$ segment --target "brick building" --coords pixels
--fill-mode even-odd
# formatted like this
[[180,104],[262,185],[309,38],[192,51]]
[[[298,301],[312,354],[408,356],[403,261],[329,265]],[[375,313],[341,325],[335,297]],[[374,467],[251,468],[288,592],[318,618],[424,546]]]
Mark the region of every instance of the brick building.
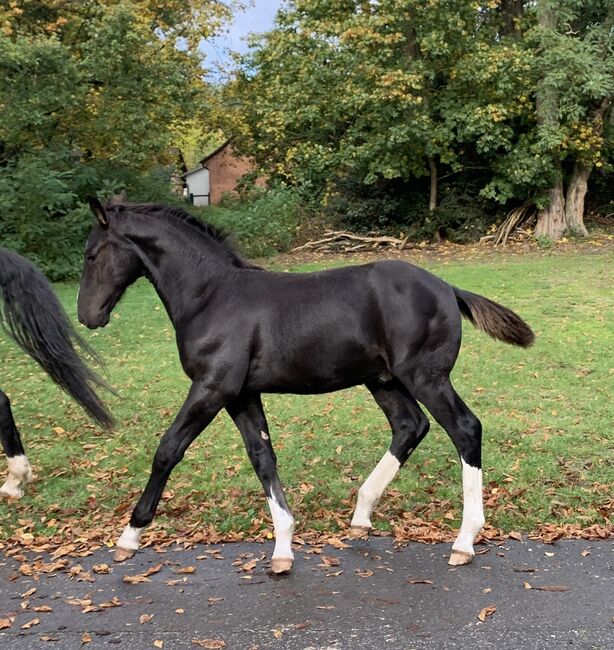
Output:
[[[187,186],[187,194],[191,202],[195,205],[214,205],[220,202],[224,193],[235,193],[238,180],[245,174],[253,170],[253,166],[247,158],[235,156],[231,141],[226,142],[199,161],[200,167],[183,175]],[[263,181],[257,180],[258,185]]]

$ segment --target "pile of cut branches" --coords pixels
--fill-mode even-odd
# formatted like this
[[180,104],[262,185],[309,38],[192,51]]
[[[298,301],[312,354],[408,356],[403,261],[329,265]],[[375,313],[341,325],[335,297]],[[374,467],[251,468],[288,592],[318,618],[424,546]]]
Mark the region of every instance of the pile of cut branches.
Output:
[[327,253],[347,253],[361,251],[369,251],[387,249],[403,250],[414,246],[408,242],[408,237],[401,239],[389,236],[380,236],[375,233],[369,233],[366,235],[359,235],[345,231],[326,231],[323,238],[306,243],[293,249],[292,252],[307,251],[317,251]]
[[533,206],[526,206],[517,208],[511,211],[494,233],[480,238],[480,242],[492,242],[494,245],[505,244],[510,240],[518,240],[534,237],[531,229],[534,225],[536,214]]

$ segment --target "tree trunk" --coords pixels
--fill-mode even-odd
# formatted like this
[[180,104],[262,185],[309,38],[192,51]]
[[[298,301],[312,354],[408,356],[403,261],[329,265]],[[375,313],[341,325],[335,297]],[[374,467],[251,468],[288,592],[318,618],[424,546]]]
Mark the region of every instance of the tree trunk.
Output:
[[438,178],[437,164],[435,158],[431,156],[428,160],[430,171],[430,188],[429,207],[429,211],[432,212],[437,208]]
[[562,180],[560,180],[548,191],[549,205],[538,212],[536,228],[534,233],[536,237],[546,237],[553,240],[560,239],[566,230],[565,215],[565,201]]
[[583,220],[584,212],[585,197],[587,192],[587,183],[592,169],[592,165],[576,161],[567,191],[565,203],[565,219],[567,231],[577,236],[587,236],[588,234]]
[[[543,155],[548,156],[552,163],[553,183],[547,192],[549,203],[547,207],[538,211],[535,237],[546,237],[554,240],[560,239],[566,229],[565,216],[565,199],[563,190],[562,171],[560,152],[557,148],[544,151]],[[539,130],[546,141],[551,139],[553,134],[560,128],[558,111],[559,107],[559,92],[544,68],[543,76],[538,85],[536,96],[536,116]],[[538,26],[543,30],[541,47],[546,53],[552,46],[550,35],[557,27],[557,19],[549,0],[539,0],[537,7]]]

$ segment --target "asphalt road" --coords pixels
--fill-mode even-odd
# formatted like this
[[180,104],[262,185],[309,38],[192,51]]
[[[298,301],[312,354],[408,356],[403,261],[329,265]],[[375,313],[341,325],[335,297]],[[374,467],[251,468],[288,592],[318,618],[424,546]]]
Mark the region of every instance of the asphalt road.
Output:
[[[482,552],[470,566],[448,567],[449,545],[411,544],[398,550],[389,538],[373,538],[368,541],[353,541],[348,549],[304,547],[298,551],[292,575],[270,576],[267,565],[273,544],[231,544],[157,553],[146,548],[124,564],[114,564],[111,552],[105,549],[85,558],[72,559],[64,570],[28,576],[21,575],[20,563],[11,558],[0,560],[0,620],[14,617],[10,628],[0,631],[0,648],[13,650],[51,648],[192,649],[196,648],[317,650],[367,648],[373,650],[397,648],[531,650],[550,648],[614,649],[614,545],[611,541],[562,541],[552,545],[528,541],[476,547]],[[134,583],[124,581],[125,576],[137,576]],[[148,581],[138,581],[149,570]]]

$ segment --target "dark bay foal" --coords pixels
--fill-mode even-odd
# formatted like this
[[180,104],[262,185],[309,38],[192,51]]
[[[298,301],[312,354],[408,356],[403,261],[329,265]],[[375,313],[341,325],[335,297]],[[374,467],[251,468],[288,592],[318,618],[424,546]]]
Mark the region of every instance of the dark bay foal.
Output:
[[192,383],[183,407],[159,443],[148,482],[117,545],[116,560],[126,559],[135,553],[143,530],[152,520],[169,475],[190,444],[224,407],[238,427],[269,504],[275,531],[272,571],[287,572],[293,565],[292,538],[294,523],[276,470],[276,459],[260,397],[263,392],[314,394],[365,384],[387,417],[393,433],[390,447],[361,488],[351,526],[353,535],[365,535],[371,527],[370,516],[383,491],[429,430],[429,422],[418,403],[422,403],[449,434],[461,458],[464,499],[462,526],[453,547],[450,564],[464,564],[473,560],[473,541],[483,524],[480,422],[453,389],[449,379],[461,342],[461,314],[490,336],[525,348],[534,341],[532,330],[514,312],[483,297],[451,286],[429,273],[404,262],[386,261],[314,273],[287,274],[264,271],[241,258],[216,230],[176,208],[147,204],[111,203],[104,207],[93,198],[90,205],[97,220],[88,238],[78,304],[79,320],[90,328],[104,327],[126,288],[142,275],[155,286],[174,326],[181,363]]

